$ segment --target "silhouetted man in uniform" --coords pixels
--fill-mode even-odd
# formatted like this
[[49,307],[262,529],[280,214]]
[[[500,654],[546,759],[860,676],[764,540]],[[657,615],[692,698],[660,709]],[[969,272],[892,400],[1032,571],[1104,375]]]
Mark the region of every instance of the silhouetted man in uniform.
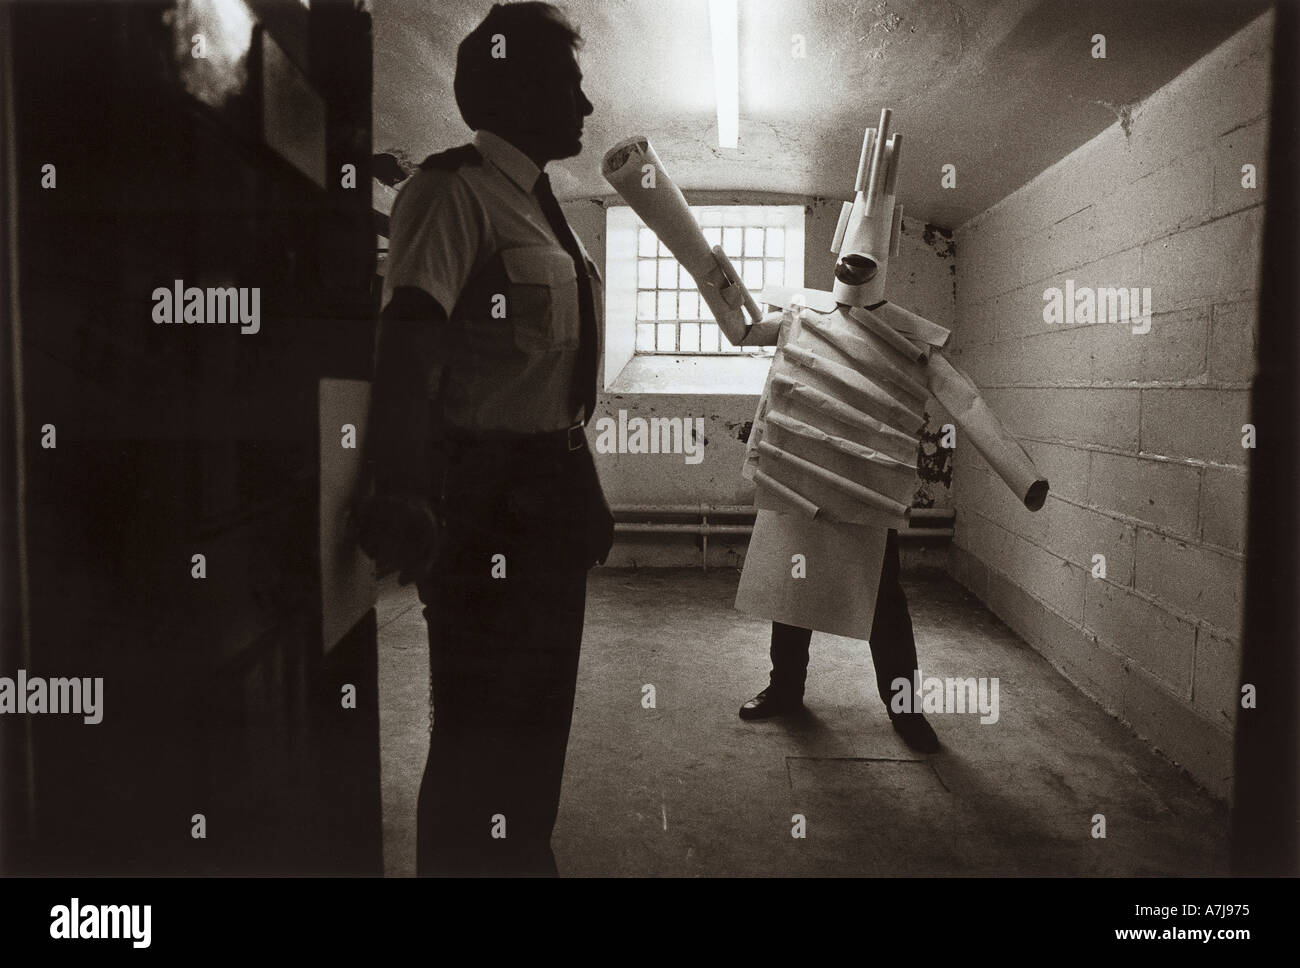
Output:
[[454,90],[461,114],[475,133],[474,142],[428,158],[402,189],[393,207],[372,403],[375,493],[361,514],[362,545],[382,567],[399,567],[403,583],[416,580],[429,627],[432,718],[430,746],[418,804],[417,873],[428,874],[556,874],[550,839],[558,807],[583,626],[587,570],[607,557],[614,527],[586,442],[584,427],[594,408],[599,352],[599,277],[552,194],[544,165],[580,153],[583,120],[593,109],[581,90],[577,31],[548,3],[497,4],[459,47]]

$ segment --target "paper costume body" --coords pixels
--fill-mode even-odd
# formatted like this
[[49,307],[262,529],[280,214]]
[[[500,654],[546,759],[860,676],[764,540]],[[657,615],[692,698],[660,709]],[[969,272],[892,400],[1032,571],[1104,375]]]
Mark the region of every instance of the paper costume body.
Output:
[[[950,331],[883,299],[889,255],[897,254],[902,208],[894,203],[902,135],[888,136],[890,111],[884,110],[878,128],[866,132],[852,203],[844,203],[832,248],[838,254],[833,291],[766,289],[756,301],[783,308],[775,358],[753,423],[743,473],[755,482],[756,520],[736,600],[737,609],[786,624],[865,639],[870,631],[888,529],[907,529],[919,439],[929,398],[935,398],[954,419],[958,441],[974,447],[1031,511],[1043,507],[1049,485],[983,401],[976,387],[941,355]],[[747,292],[719,251],[710,252],[701,235],[692,252],[693,266],[677,256],[694,278],[730,341],[742,343],[749,332],[741,306],[759,321]],[[665,182],[681,198],[645,139],[629,139],[610,152],[639,152],[623,168],[621,180],[606,175],[654,231],[667,216],[670,198],[660,190]],[[685,228],[672,198],[671,229],[659,237],[677,255],[671,240],[701,234],[687,212]],[[636,190],[627,169],[638,163],[656,172],[645,180],[661,187]]]

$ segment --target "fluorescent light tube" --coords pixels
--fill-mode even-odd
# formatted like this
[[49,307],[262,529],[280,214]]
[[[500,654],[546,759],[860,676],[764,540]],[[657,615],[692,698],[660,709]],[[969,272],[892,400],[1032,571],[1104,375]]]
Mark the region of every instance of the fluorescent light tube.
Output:
[[720,148],[736,148],[738,140],[738,0],[709,0],[710,25],[718,125],[718,143]]

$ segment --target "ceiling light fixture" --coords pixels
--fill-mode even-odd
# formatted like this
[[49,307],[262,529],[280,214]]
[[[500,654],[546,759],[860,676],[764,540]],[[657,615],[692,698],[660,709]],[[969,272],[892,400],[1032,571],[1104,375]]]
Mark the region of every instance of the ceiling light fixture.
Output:
[[718,143],[720,148],[737,148],[738,137],[738,0],[709,0],[710,25],[718,127]]

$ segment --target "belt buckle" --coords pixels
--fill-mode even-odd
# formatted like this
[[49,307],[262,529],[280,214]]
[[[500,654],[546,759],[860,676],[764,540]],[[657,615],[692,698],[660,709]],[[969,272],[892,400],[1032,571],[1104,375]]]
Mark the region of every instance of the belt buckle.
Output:
[[580,422],[575,424],[567,429],[567,450],[570,452],[580,450],[585,443],[584,424]]

